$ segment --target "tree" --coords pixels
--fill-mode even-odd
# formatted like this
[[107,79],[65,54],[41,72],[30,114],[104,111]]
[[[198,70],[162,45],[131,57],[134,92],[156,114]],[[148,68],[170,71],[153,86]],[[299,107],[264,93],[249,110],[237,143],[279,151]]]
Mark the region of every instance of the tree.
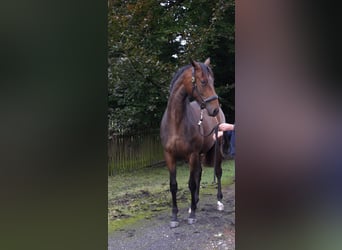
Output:
[[189,63],[190,57],[196,60],[205,60],[209,55],[214,63],[215,82],[218,95],[226,97],[227,101],[222,100],[224,112],[233,111],[234,103],[232,99],[234,92],[234,2],[229,0],[204,1],[178,0],[163,1],[147,0],[128,0],[124,1],[110,0],[108,11],[108,58],[109,62],[108,73],[109,84],[108,88],[109,100],[109,126],[115,133],[128,133],[133,130],[154,127],[158,127],[167,102],[169,85],[173,73],[181,66]]

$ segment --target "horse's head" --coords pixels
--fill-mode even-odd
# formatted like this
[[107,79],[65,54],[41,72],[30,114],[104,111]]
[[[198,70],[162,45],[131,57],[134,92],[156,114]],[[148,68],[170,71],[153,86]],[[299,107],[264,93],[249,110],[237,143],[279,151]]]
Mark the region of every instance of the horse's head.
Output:
[[192,97],[199,103],[202,109],[207,109],[209,116],[216,116],[219,111],[219,106],[218,97],[215,91],[214,84],[214,76],[212,71],[210,67],[210,58],[207,58],[204,63],[200,63],[195,61],[191,59],[192,69],[192,77],[191,82],[192,82],[191,86],[188,86],[187,91],[191,93]]

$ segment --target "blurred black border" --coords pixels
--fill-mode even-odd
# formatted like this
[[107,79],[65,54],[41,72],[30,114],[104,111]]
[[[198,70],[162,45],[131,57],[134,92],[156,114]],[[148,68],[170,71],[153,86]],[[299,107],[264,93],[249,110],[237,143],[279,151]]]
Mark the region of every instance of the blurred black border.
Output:
[[244,1],[236,1],[236,123],[238,124],[236,132],[236,249],[340,249],[342,244],[339,236],[342,228],[341,218],[342,162],[340,158],[341,148],[341,71],[341,38],[340,34],[341,26],[337,3],[332,1],[323,2],[301,1]]
[[0,95],[0,143],[1,153],[0,162],[1,232],[0,249],[107,249],[107,93],[107,1],[41,1],[31,0],[17,2],[9,1],[0,3],[0,76],[1,80]]

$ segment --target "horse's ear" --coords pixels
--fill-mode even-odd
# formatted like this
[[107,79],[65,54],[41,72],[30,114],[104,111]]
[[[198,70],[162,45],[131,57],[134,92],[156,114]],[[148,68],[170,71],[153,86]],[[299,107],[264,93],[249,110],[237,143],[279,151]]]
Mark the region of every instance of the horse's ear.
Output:
[[198,68],[199,67],[198,63],[191,58],[190,57],[190,61],[193,67]]
[[204,63],[206,66],[210,66],[210,57],[208,57],[205,61]]

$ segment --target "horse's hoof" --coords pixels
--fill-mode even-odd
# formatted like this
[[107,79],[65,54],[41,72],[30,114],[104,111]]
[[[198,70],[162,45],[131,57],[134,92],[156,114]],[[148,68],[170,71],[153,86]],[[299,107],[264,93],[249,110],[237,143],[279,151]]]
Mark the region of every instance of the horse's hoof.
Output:
[[197,219],[195,218],[188,218],[188,224],[190,225],[196,223]]
[[170,223],[170,227],[173,228],[174,228],[179,226],[179,222],[177,221],[171,221]]
[[223,211],[224,210],[224,206],[222,202],[218,201],[217,202],[217,208],[219,211]]

